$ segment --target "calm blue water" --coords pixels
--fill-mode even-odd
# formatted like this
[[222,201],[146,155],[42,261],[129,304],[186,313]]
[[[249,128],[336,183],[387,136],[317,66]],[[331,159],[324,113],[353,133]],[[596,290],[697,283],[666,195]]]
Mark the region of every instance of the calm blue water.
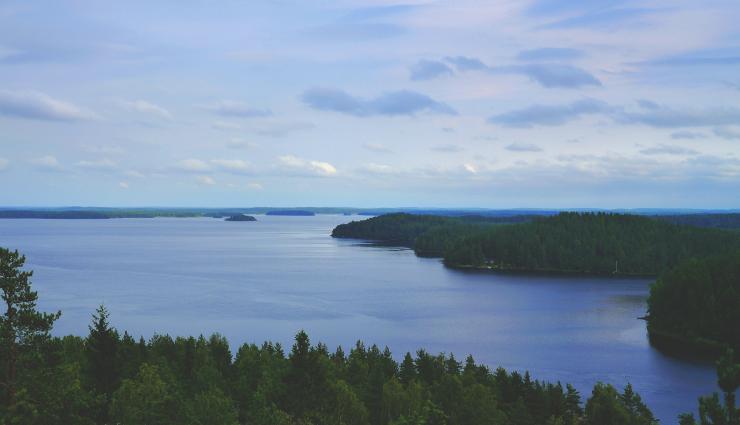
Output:
[[351,347],[357,339],[389,346],[396,356],[423,347],[432,352],[452,352],[460,359],[469,354],[490,366],[530,371],[538,379],[573,383],[586,398],[596,380],[622,386],[629,380],[664,423],[675,423],[676,414],[695,408],[697,396],[716,390],[713,367],[668,358],[649,346],[644,323],[636,318],[644,314],[649,281],[574,277],[517,276],[459,272],[444,268],[438,260],[418,258],[409,250],[369,246],[355,241],[331,239],[331,228],[352,218],[341,216],[289,217],[258,216],[258,223],[226,222],[214,219],[0,220],[0,246],[19,249],[27,255],[42,309],[64,311],[54,333],[86,335],[91,313],[102,302],[111,309],[114,326],[137,336],[163,332],[175,335],[209,334],[217,331],[228,337],[234,347],[244,342],[280,341],[288,348],[296,331],[306,329],[314,342]]

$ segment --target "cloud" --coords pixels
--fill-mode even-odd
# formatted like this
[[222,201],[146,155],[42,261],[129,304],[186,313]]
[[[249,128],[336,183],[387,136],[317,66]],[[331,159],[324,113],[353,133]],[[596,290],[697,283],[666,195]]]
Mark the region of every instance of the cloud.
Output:
[[378,153],[391,153],[392,151],[387,147],[381,144],[373,143],[367,143],[363,145],[363,148],[370,151]]
[[478,172],[477,168],[472,164],[466,163],[464,165],[463,163],[463,168],[468,172],[472,174],[477,174]]
[[[639,124],[659,128],[708,127],[720,127],[734,125],[740,125],[740,109],[732,107],[688,108],[679,109],[669,107],[645,100],[638,101],[638,109],[610,105],[602,101],[591,99],[583,99],[569,104],[557,105],[534,105],[521,109],[493,116],[488,119],[489,123],[513,127],[531,127],[535,125],[552,126],[561,125],[586,115],[602,115],[616,122],[624,124]],[[687,138],[694,134],[684,133],[677,133],[679,138]]]
[[211,186],[216,184],[215,180],[211,177],[206,175],[196,176],[196,181],[200,184],[202,185]]
[[209,164],[204,161],[196,159],[186,159],[178,162],[174,167],[177,170],[185,172],[201,172],[210,170]]
[[531,64],[529,65],[514,65],[491,68],[491,73],[509,73],[525,75],[542,86],[548,88],[578,88],[586,86],[602,86],[601,82],[588,72],[575,66],[559,64]]
[[635,111],[624,110],[615,115],[616,120],[625,123],[633,123],[642,124],[654,127],[665,128],[698,127],[715,126],[740,125],[740,109],[732,107],[713,107],[702,109],[693,108],[677,109],[657,104],[654,106]]
[[230,100],[222,100],[215,104],[205,108],[221,116],[228,117],[250,118],[257,117],[264,117],[271,116],[273,112],[268,109],[256,108],[242,102]]
[[504,149],[515,152],[541,152],[542,150],[540,147],[534,144],[526,143],[521,143],[518,142],[507,145]]
[[224,171],[239,174],[244,174],[248,173],[252,171],[250,164],[245,161],[236,159],[214,159],[209,162],[218,168]]
[[586,27],[596,27],[601,29],[608,28],[619,27],[623,28],[626,22],[635,21],[645,16],[659,12],[657,9],[616,7],[617,8],[600,8],[594,11],[576,15],[562,19],[558,19],[539,27],[542,29],[560,29]]
[[705,134],[696,132],[686,131],[676,131],[678,132],[674,132],[669,136],[673,139],[679,140],[680,139],[702,139],[707,137]]
[[728,140],[740,140],[740,131],[736,131],[730,128],[722,127],[718,127],[713,130],[713,133],[718,137]]
[[47,171],[61,171],[62,167],[56,157],[50,155],[46,155],[38,158],[32,159],[30,162],[34,165],[40,169]]
[[122,189],[129,189],[129,185],[128,182],[122,181],[117,185]]
[[453,75],[454,73],[452,69],[446,64],[440,61],[424,60],[420,60],[410,68],[410,78],[415,81],[428,80],[444,75]]
[[639,65],[665,66],[674,67],[689,67],[712,66],[731,66],[740,64],[740,49],[736,48],[728,49],[706,49],[683,54],[660,58],[637,63]]
[[371,174],[384,175],[394,174],[395,170],[389,165],[373,163],[368,163],[361,168],[360,171]]
[[455,65],[458,70],[462,72],[467,71],[482,71],[489,70],[490,67],[478,59],[476,58],[460,56],[454,57],[446,57],[445,60]]
[[611,106],[604,102],[592,99],[583,99],[564,105],[534,105],[521,109],[493,116],[488,119],[489,123],[512,127],[531,127],[535,125],[550,126],[554,126],[561,125],[571,120],[587,115],[608,113],[612,110]]
[[659,144],[659,145],[644,149],[640,150],[640,153],[647,155],[698,155],[699,153],[697,151],[679,146],[671,145]]
[[307,160],[291,155],[286,155],[278,157],[279,165],[286,169],[288,169],[306,175],[331,176],[337,174],[337,169],[331,164],[327,162],[314,160]]
[[136,112],[151,115],[163,119],[172,119],[172,115],[169,111],[162,107],[146,101],[142,100],[138,100],[130,101],[123,100],[119,102],[122,107],[128,110]]
[[590,73],[580,68],[571,65],[554,63],[535,63],[523,65],[515,65],[491,66],[487,65],[476,58],[457,56],[444,59],[455,65],[459,72],[470,71],[483,71],[493,75],[509,74],[522,75],[527,77],[544,87],[549,88],[577,88],[589,86],[602,86],[601,82]]
[[0,171],[3,171],[8,168],[9,162],[10,161],[4,158],[0,158]]
[[383,116],[397,116],[404,115],[411,116],[423,112],[439,114],[456,115],[457,113],[453,108],[446,104],[419,93],[405,90],[386,93],[371,99],[364,99],[350,95],[342,90],[327,88],[314,88],[306,91],[301,97],[304,103],[317,110],[332,111],[361,117],[382,115]]
[[70,103],[62,101],[52,98],[45,94],[33,91],[0,91],[0,115],[30,119],[54,121],[76,121],[94,119],[96,115],[91,112]]
[[572,60],[581,58],[585,56],[584,52],[580,50],[571,48],[561,48],[547,47],[520,51],[516,58],[521,61],[539,61],[562,60]]
[[75,166],[86,169],[95,170],[111,170],[117,168],[117,164],[109,159],[104,158],[97,160],[89,161],[85,160],[77,162]]
[[246,184],[246,188],[252,190],[263,190],[264,188],[262,184],[255,182],[251,182]]
[[461,146],[452,144],[446,144],[442,145],[438,145],[431,148],[432,151],[441,152],[445,152],[449,153],[456,152],[460,152],[464,150]]

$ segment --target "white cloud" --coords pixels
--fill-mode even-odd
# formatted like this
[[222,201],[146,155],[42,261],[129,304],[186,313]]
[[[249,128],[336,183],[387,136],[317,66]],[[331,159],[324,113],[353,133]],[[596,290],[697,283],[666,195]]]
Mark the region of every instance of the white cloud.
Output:
[[278,157],[279,164],[284,168],[310,175],[329,176],[337,174],[337,169],[331,164],[327,162],[314,160],[307,160],[291,155],[287,155]]
[[61,121],[74,121],[94,119],[96,115],[90,111],[70,103],[55,99],[43,93],[34,91],[8,91],[2,90],[0,93],[0,115],[40,120]]
[[212,177],[204,175],[196,176],[196,180],[199,184],[211,186],[216,184],[215,180]]
[[162,107],[144,100],[135,100],[131,101],[123,100],[119,102],[121,106],[128,110],[136,112],[155,116],[159,118],[168,119],[172,119],[172,114],[166,109]]
[[52,171],[60,171],[62,168],[59,162],[56,157],[50,155],[46,155],[38,158],[32,159],[30,162],[34,165],[43,170]]
[[187,159],[179,161],[174,168],[181,171],[188,172],[201,172],[210,170],[210,166],[204,161],[196,159]]
[[477,168],[472,164],[466,163],[462,165],[463,166],[465,170],[472,174],[477,174],[478,172]]
[[97,170],[111,170],[116,168],[117,164],[109,159],[105,158],[91,161],[86,160],[78,161],[75,165],[81,168]]
[[250,164],[245,161],[236,159],[214,159],[209,162],[218,168],[224,171],[235,173],[246,173],[252,170]]
[[129,189],[129,185],[128,182],[122,181],[118,184],[120,188],[125,189]]
[[0,171],[1,171],[5,170],[8,166],[9,162],[8,160],[4,158],[0,158]]

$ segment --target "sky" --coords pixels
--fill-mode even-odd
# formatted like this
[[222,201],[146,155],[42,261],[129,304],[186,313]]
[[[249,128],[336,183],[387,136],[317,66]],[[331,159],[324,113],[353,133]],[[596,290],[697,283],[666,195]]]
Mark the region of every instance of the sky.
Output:
[[740,10],[738,0],[653,0],[379,1],[349,0],[327,1],[22,1],[4,0],[0,10],[0,206],[188,206],[211,207],[286,206],[554,208],[740,208]]

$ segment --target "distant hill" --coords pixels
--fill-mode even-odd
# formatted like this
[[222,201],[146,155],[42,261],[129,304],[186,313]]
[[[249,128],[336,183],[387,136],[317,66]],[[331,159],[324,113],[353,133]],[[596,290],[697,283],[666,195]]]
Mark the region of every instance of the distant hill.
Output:
[[0,211],[0,219],[4,218],[7,219],[106,219],[110,218],[107,214],[94,211],[43,211],[21,210],[6,210],[4,211]]
[[274,210],[266,212],[266,215],[273,216],[312,216],[317,215],[313,211],[305,210]]

